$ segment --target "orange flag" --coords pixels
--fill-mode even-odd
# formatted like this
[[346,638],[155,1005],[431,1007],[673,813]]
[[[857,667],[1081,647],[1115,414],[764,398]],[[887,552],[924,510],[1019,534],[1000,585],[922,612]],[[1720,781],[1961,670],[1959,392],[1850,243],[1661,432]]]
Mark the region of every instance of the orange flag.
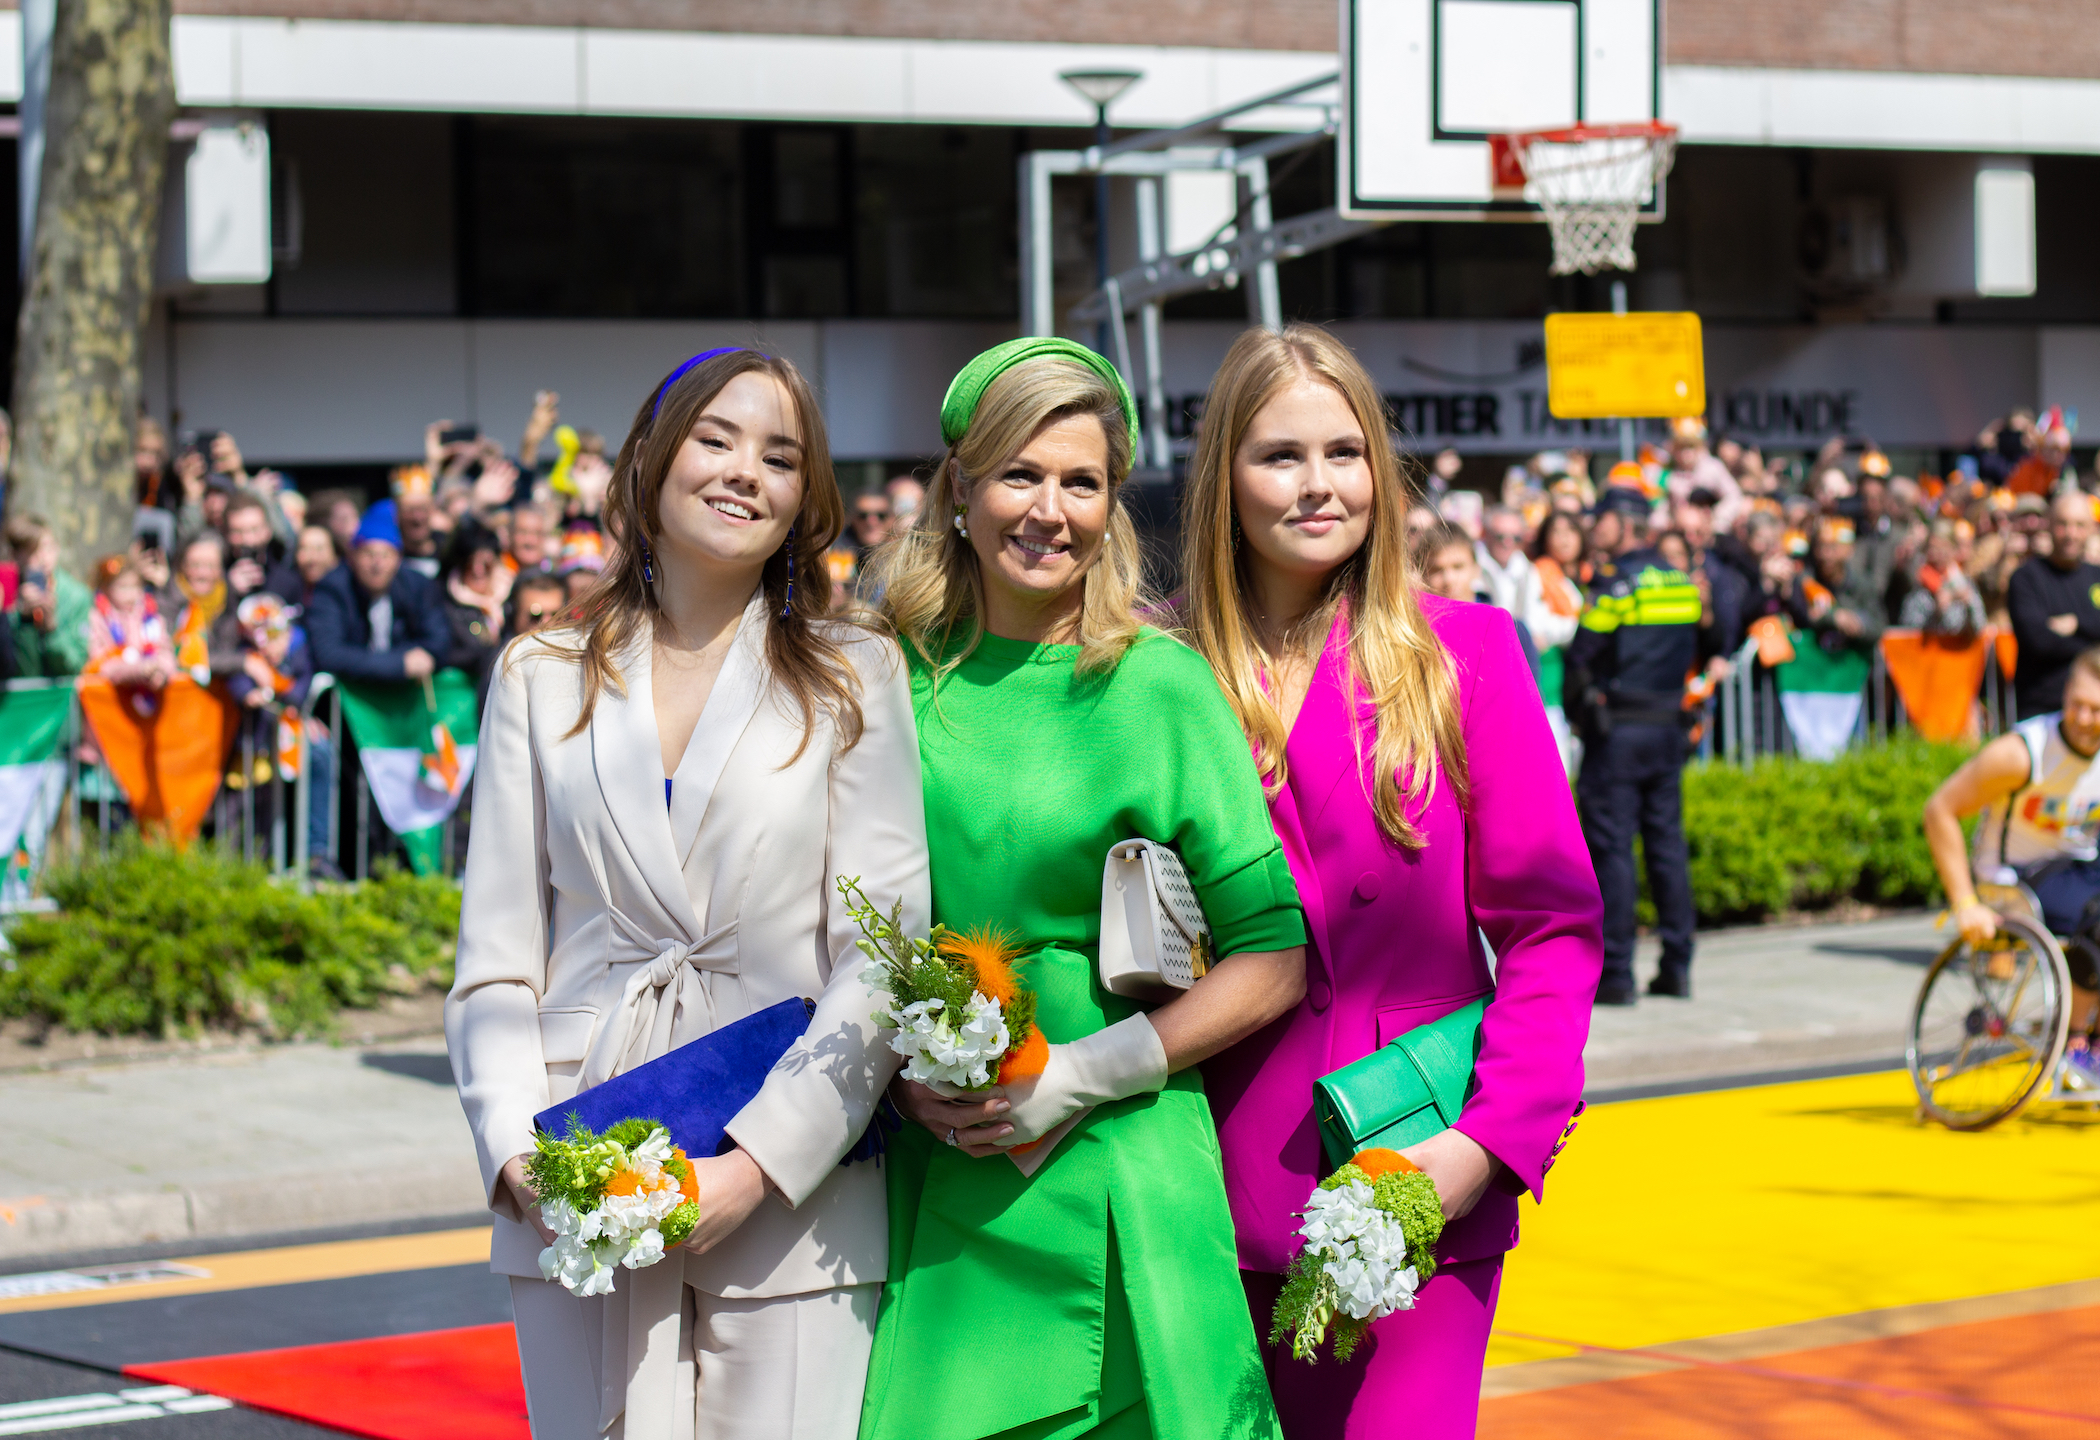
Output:
[[2005,679],[2010,680],[2016,676],[2017,652],[2017,642],[2014,633],[2008,628],[1989,627],[1985,632],[1994,639],[2000,672]]
[[1902,699],[1913,727],[1929,741],[1953,741],[1967,734],[1984,673],[1987,645],[1981,634],[1962,645],[1913,630],[1889,630],[1880,642],[1890,675]]
[[1764,616],[1753,622],[1749,628],[1749,634],[1756,640],[1759,662],[1769,669],[1791,662],[1796,656],[1783,620],[1776,616]]
[[166,685],[157,712],[141,718],[108,681],[88,677],[80,685],[81,707],[102,753],[145,831],[159,832],[184,845],[195,838],[217,792],[236,728],[237,714],[216,693],[180,675]]

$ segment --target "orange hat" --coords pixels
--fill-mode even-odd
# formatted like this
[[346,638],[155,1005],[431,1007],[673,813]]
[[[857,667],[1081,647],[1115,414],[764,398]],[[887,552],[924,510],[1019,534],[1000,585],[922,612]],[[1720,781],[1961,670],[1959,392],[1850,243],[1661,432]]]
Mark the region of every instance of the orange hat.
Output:
[[1638,462],[1622,460],[1613,464],[1607,474],[1607,485],[1646,490],[1646,473]]
[[1875,448],[1862,453],[1858,467],[1860,475],[1887,478],[1892,472],[1891,462],[1886,454]]
[[1818,522],[1816,538],[1819,543],[1851,545],[1855,543],[1855,531],[1851,521],[1839,516],[1825,516]]
[[398,498],[428,498],[432,492],[432,478],[426,466],[419,464],[397,466],[390,474],[392,493]]
[[1703,443],[1708,437],[1707,427],[1702,418],[1696,415],[1679,416],[1672,421],[1671,430],[1673,440],[1678,443]]

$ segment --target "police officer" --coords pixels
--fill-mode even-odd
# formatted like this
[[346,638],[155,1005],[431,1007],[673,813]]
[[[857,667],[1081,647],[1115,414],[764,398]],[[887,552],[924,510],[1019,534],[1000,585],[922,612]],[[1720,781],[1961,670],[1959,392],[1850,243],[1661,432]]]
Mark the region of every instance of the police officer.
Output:
[[1682,816],[1681,770],[1687,756],[1683,682],[1696,659],[1703,602],[1695,583],[1648,544],[1650,506],[1638,491],[1614,486],[1598,499],[1597,513],[1618,521],[1614,556],[1598,570],[1593,601],[1565,654],[1564,704],[1583,732],[1586,749],[1576,788],[1581,819],[1604,902],[1604,967],[1595,1003],[1632,1006],[1636,997],[1633,970],[1637,885],[1632,854],[1636,833],[1644,844],[1651,894],[1658,913],[1662,962],[1648,993],[1689,998],[1694,919]]

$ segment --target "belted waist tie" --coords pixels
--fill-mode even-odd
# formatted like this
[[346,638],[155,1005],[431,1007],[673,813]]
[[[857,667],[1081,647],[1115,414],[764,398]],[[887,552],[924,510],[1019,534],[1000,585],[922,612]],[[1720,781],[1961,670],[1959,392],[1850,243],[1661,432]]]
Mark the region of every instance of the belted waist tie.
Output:
[[[717,1025],[716,977],[737,975],[734,923],[692,941],[645,938],[630,932],[617,915],[611,964],[635,964],[616,1008],[604,1019],[579,1074],[579,1092],[711,1032]],[[692,1397],[680,1380],[678,1348],[684,1285],[682,1255],[674,1253],[651,1267],[619,1271],[613,1293],[579,1303],[603,1306],[600,1355],[601,1435],[626,1413],[625,1435],[681,1439],[693,1435]]]

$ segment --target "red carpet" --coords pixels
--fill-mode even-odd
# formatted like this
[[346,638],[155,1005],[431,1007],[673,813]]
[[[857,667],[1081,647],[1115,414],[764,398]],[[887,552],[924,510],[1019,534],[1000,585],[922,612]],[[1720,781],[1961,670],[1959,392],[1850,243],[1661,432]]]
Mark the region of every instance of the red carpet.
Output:
[[500,1324],[133,1366],[125,1373],[147,1380],[181,1386],[377,1440],[531,1440],[513,1328]]

